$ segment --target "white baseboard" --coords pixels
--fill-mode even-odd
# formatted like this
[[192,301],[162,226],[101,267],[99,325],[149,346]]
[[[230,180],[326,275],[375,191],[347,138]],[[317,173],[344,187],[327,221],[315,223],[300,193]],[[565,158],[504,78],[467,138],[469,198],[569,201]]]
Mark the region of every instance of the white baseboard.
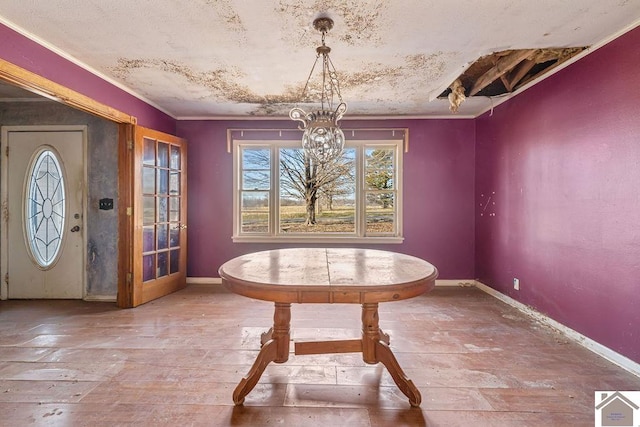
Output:
[[437,279],[436,282],[436,286],[439,287],[474,287],[475,285],[475,280],[443,280]]
[[211,277],[187,277],[186,282],[188,284],[221,284],[221,278]]
[[117,300],[116,296],[108,295],[88,295],[83,298],[84,301],[95,302],[116,302]]
[[589,338],[566,326],[556,321],[528,306],[517,301],[478,281],[475,281],[475,286],[479,289],[491,295],[542,323],[554,329],[569,339],[576,342],[591,351],[619,366],[633,374],[640,377],[640,364]]

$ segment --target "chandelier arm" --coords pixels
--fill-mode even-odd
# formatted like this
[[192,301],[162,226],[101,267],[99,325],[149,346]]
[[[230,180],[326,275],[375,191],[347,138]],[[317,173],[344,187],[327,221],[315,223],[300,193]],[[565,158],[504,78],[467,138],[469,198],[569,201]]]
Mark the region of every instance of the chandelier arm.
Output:
[[298,121],[302,123],[302,125],[299,125],[298,128],[300,130],[305,130],[309,122],[308,114],[305,111],[298,107],[293,107],[290,111],[289,115],[292,120]]
[[335,119],[336,124],[343,116],[346,112],[347,111],[347,107],[346,103],[342,102],[341,102],[334,111]]

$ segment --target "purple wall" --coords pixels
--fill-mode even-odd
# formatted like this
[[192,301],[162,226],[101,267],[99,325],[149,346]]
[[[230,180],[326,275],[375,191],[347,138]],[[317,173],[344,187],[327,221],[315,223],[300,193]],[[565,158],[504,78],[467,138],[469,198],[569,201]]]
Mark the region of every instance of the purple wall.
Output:
[[[495,109],[492,116],[486,114],[476,120],[476,272],[479,280],[635,361],[640,363],[640,288],[638,284],[640,269],[640,94],[637,66],[640,62],[640,27],[596,51]],[[521,291],[514,291],[512,283],[514,276],[520,279]],[[489,194],[493,198],[484,210]]]
[[[474,277],[474,220],[473,216],[475,124],[473,120],[399,120],[350,122],[343,120],[343,128],[409,128],[410,151],[404,155],[404,243],[368,246],[422,257],[438,267],[441,279],[469,279]],[[286,245],[237,243],[231,241],[233,226],[232,154],[226,152],[227,128],[297,128],[291,120],[275,121],[178,121],[177,133],[188,140],[188,164],[189,208],[188,248],[189,254],[188,277],[218,277],[217,270],[222,263],[233,257],[253,251],[282,247]]]
[[23,68],[80,93],[109,106],[137,118],[140,125],[175,135],[175,120],[166,114],[124,91],[94,75],[64,58],[9,28],[0,23],[0,57],[6,61]]
[[[614,41],[476,120],[432,120],[344,121],[344,128],[387,127],[408,127],[410,131],[410,152],[404,157],[404,244],[373,246],[415,255],[431,261],[440,269],[440,279],[476,278],[633,360],[640,363],[640,290],[637,284],[640,261],[640,95],[636,69],[640,59],[640,27]],[[189,140],[189,277],[216,277],[218,266],[231,257],[252,251],[284,246],[232,242],[232,156],[226,152],[226,128],[296,127],[291,121],[176,121],[169,116],[32,41],[0,24],[0,58],[138,118],[139,125],[182,136]],[[512,278],[521,279],[521,291],[513,291]]]

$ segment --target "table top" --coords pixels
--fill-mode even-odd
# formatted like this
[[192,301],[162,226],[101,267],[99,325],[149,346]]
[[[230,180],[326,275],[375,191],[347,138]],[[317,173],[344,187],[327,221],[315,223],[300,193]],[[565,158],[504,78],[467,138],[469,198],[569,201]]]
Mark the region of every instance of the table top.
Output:
[[420,258],[393,252],[369,249],[341,248],[292,248],[265,251],[247,254],[230,260],[220,267],[219,274],[225,287],[235,293],[257,299],[286,303],[370,303],[399,300],[415,297],[433,289],[438,273],[436,267]]

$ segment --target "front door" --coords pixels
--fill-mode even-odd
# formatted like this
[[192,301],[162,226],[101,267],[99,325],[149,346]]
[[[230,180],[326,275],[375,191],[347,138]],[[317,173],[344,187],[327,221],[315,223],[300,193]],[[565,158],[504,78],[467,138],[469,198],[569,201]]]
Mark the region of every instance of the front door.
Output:
[[18,299],[25,298],[45,299],[50,298],[81,299],[84,295],[84,210],[86,194],[85,187],[85,166],[86,126],[9,126],[2,128],[2,294],[2,298]]

